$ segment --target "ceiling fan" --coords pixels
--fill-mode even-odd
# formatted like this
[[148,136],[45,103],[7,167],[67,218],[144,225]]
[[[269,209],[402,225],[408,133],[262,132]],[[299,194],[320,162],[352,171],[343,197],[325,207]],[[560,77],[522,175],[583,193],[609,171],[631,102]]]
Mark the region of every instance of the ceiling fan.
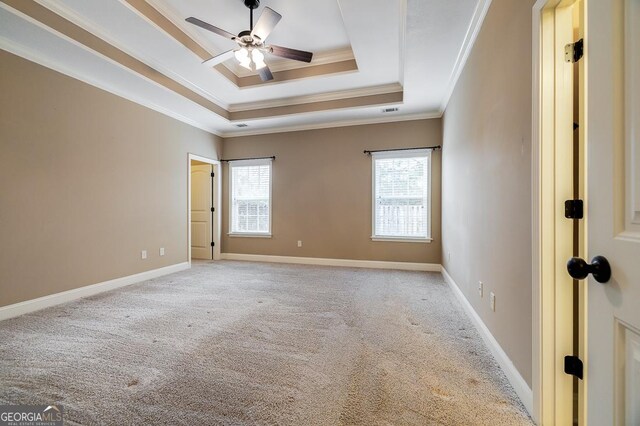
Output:
[[254,27],[253,22],[253,10],[259,7],[260,0],[244,0],[245,6],[250,9],[250,30],[241,31],[237,36],[233,34],[194,17],[189,17],[185,21],[234,41],[239,45],[237,49],[227,51],[203,62],[206,66],[214,66],[227,60],[234,56],[244,68],[258,71],[262,81],[273,80],[273,75],[264,60],[264,52],[281,57],[309,63],[312,59],[314,53],[273,45],[266,45],[265,41],[280,20],[282,16],[270,8],[266,6]]

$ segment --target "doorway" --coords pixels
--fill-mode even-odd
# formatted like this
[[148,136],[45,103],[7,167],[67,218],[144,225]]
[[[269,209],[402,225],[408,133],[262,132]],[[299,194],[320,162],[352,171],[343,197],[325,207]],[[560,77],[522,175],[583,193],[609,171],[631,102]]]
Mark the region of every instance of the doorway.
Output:
[[583,367],[587,363],[586,342],[586,282],[572,279],[567,270],[567,261],[573,257],[583,257],[586,250],[586,234],[585,221],[580,208],[585,202],[585,186],[586,96],[585,61],[582,56],[585,36],[585,0],[538,0],[533,9],[534,22],[533,27],[533,150],[532,154],[533,216],[533,373],[534,413],[538,424],[586,424],[586,390]]
[[193,260],[220,260],[220,218],[221,193],[220,162],[195,155],[189,153],[188,164],[188,241],[189,263]]

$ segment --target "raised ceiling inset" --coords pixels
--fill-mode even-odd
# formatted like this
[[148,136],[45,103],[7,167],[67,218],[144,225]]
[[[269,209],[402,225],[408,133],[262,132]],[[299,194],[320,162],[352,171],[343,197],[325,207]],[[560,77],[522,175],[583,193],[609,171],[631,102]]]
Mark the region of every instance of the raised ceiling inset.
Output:
[[[222,52],[215,51],[211,48],[206,48],[200,40],[204,38],[184,24],[184,17],[160,0],[123,0],[135,10],[194,53],[204,62]],[[274,79],[269,83],[278,83],[307,78],[351,72],[356,72],[358,67],[350,45],[342,48],[323,52],[317,52],[316,57],[311,63],[302,65],[296,62],[288,60],[280,60],[270,65]],[[241,67],[237,66],[230,67],[223,64],[218,64],[214,68],[239,88],[248,88],[258,86],[264,83],[256,73],[249,73]]]

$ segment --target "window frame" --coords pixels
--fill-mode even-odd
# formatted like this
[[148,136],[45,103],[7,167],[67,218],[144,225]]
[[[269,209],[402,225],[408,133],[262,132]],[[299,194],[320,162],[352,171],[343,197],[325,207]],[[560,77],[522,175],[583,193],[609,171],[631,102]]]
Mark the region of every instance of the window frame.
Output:
[[[371,211],[372,227],[371,240],[375,241],[425,243],[429,243],[433,241],[431,232],[432,228],[431,224],[432,220],[432,149],[415,149],[413,150],[389,151],[375,152],[371,154],[372,160],[372,207]],[[426,157],[427,161],[427,203],[426,207],[427,211],[426,237],[392,236],[386,236],[376,235],[376,160],[383,159],[391,159],[414,158],[417,157]]]
[[[273,213],[272,209],[273,201],[272,197],[273,175],[272,159],[259,159],[255,160],[241,160],[233,161],[228,163],[229,189],[229,195],[228,199],[229,205],[229,232],[226,234],[231,237],[258,238],[272,238],[272,227]],[[268,232],[241,232],[233,231],[234,220],[233,209],[233,168],[236,167],[259,166],[263,166],[265,165],[269,166],[269,211]]]

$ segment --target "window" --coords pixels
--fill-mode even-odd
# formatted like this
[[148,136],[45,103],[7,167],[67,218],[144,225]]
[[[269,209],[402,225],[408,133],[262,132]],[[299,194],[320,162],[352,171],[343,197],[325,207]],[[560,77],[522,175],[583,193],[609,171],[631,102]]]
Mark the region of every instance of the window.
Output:
[[261,236],[271,236],[271,160],[248,160],[246,161],[238,161],[230,163],[230,235]]
[[410,150],[408,151],[383,152],[373,153],[373,240],[388,240],[430,241],[430,186],[431,150]]

